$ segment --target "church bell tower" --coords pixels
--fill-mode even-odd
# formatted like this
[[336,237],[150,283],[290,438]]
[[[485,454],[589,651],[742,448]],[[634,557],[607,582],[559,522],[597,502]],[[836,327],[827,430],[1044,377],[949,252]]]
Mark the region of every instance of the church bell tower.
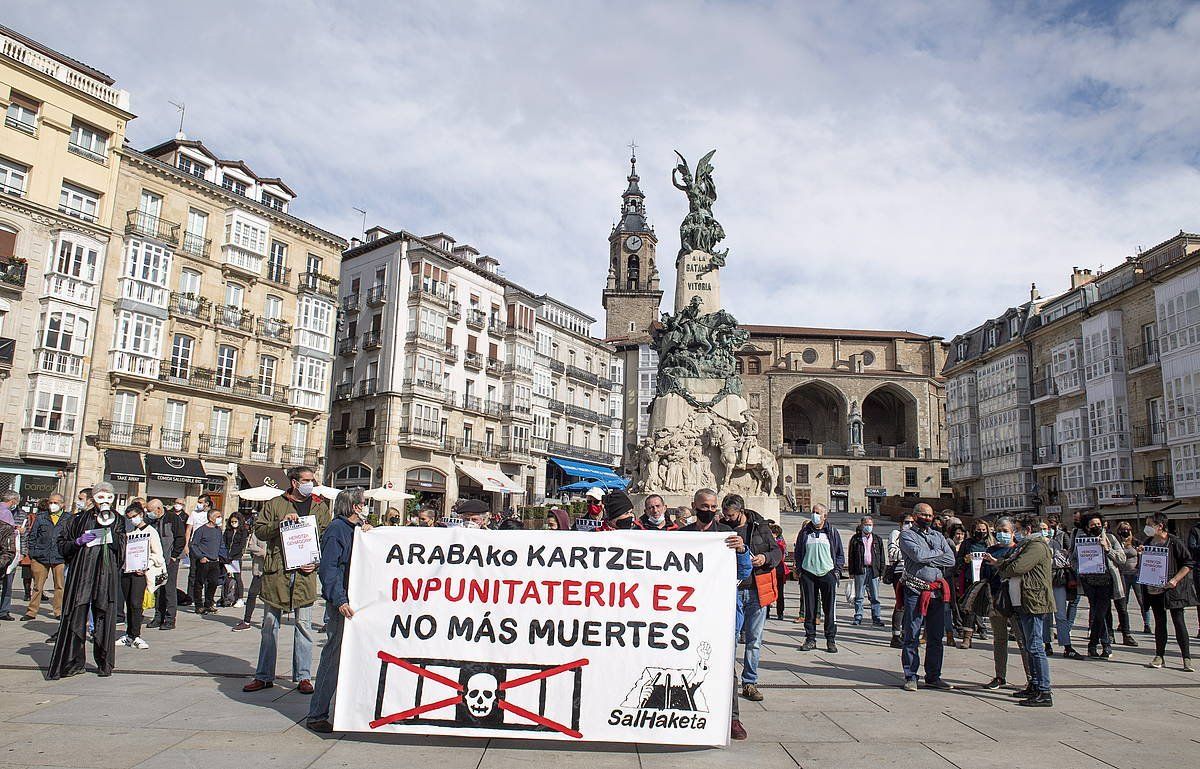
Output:
[[606,286],[602,295],[602,303],[606,313],[606,339],[622,337],[631,341],[643,338],[648,339],[650,326],[658,320],[659,307],[663,294],[659,287],[659,274],[656,263],[655,251],[657,240],[653,229],[646,220],[645,197],[638,185],[639,179],[636,169],[636,155],[632,154],[628,186],[622,196],[621,216],[609,236],[609,266]]

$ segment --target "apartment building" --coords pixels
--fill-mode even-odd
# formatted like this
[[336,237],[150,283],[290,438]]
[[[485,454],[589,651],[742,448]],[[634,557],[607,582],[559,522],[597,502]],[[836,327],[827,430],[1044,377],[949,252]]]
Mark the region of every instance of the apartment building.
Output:
[[200,141],[180,136],[144,151],[117,148],[121,169],[112,202],[115,234],[106,251],[109,265],[98,288],[100,305],[82,423],[84,439],[77,458],[81,480],[110,480],[120,496],[193,497],[206,491],[228,510],[238,505],[229,493],[237,488],[283,481],[283,467],[313,465],[321,475],[336,322],[337,268],[346,241],[288,213],[296,194],[280,179],[257,175],[245,162],[222,159]]
[[[981,476],[974,468],[971,448],[955,451],[956,422],[972,423],[962,408],[947,412],[951,430],[951,475],[958,493],[969,499],[982,499],[988,512],[1053,511],[1069,517],[1076,511],[1098,509],[1111,517],[1133,517],[1151,510],[1165,510],[1170,516],[1190,521],[1200,512],[1196,453],[1200,446],[1200,428],[1196,414],[1196,394],[1200,381],[1200,331],[1200,236],[1182,233],[1103,272],[1074,268],[1070,289],[1048,300],[1035,299],[1025,306],[1018,337],[1005,335],[1002,322],[993,321],[955,339],[946,372],[951,393],[975,379],[981,383],[984,369],[1005,357],[1014,360],[1012,383],[1016,442],[999,440],[995,433],[985,433],[982,388],[979,393],[978,448],[985,461]],[[988,453],[1011,474],[1008,486],[989,480]],[[994,348],[978,338],[997,328]]]
[[335,347],[337,356],[329,456],[335,486],[389,484],[419,495],[421,502],[443,511],[458,498],[480,498],[497,508],[542,502],[576,472],[591,477],[611,476],[618,459],[610,450],[621,443],[619,428],[613,428],[610,368],[611,349],[588,334],[593,319],[548,296],[536,294],[499,274],[497,260],[443,233],[422,237],[375,227],[343,254],[339,306],[344,321]]
[[128,93],[117,88],[111,77],[5,27],[0,27],[0,106],[6,114],[0,132],[0,411],[0,489],[15,489],[32,498],[75,489],[83,433],[84,407],[92,374],[90,360],[96,333],[101,284],[111,243],[121,241],[113,228],[121,149],[130,114]]

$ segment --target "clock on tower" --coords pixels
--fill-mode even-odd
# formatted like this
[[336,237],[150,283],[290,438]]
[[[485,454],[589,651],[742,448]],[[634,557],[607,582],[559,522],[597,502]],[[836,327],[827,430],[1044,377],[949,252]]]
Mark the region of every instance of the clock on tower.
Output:
[[652,227],[647,223],[644,196],[639,187],[635,156],[632,157],[627,189],[622,196],[621,218],[610,234],[610,258],[607,283],[602,295],[602,302],[606,312],[606,338],[648,339],[650,326],[658,319],[659,307],[663,292],[659,288],[659,278],[655,260],[656,238]]

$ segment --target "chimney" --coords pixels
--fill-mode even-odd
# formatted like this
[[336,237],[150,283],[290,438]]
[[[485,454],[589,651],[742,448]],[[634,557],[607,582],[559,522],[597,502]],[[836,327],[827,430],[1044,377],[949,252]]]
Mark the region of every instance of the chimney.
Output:
[[1041,297],[1040,293],[1036,287],[1036,283],[1031,283],[1030,296],[1030,301],[1038,301]]
[[362,245],[362,241],[357,237],[352,237],[349,242],[349,249],[351,250],[356,248]]
[[1071,277],[1071,288],[1075,289],[1081,286],[1091,283],[1095,277],[1091,269],[1081,269],[1078,267],[1073,267],[1073,273]]

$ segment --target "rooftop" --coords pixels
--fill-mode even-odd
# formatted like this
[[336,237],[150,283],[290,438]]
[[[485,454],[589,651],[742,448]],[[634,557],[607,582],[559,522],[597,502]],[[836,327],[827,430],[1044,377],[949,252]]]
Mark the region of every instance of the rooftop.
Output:
[[0,56],[23,64],[55,79],[74,89],[127,112],[129,108],[129,93],[116,88],[114,79],[108,75],[5,26],[0,25]]
[[942,337],[918,334],[914,332],[893,330],[866,330],[766,325],[739,324],[740,328],[748,332],[753,336],[772,336],[859,339],[890,340],[899,339],[911,341],[927,341],[940,340]]

